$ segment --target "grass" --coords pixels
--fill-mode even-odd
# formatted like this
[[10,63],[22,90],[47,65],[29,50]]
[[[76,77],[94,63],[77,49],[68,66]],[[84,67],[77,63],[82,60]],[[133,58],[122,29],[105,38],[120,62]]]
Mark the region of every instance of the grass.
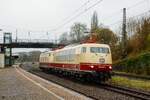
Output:
[[139,75],[134,73],[130,73],[118,71],[113,71],[114,73],[121,74],[129,75],[134,76],[141,77],[145,77],[150,78],[150,75]]
[[113,84],[122,86],[134,88],[142,90],[150,91],[150,80],[143,80],[129,79],[125,77],[115,76],[113,78],[112,76],[111,83]]

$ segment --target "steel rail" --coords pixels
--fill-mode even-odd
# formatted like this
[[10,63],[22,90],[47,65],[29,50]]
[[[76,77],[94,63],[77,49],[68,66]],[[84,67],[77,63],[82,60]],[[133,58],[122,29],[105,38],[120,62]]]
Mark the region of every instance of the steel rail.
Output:
[[60,83],[49,79],[45,77],[41,74],[37,72],[33,71],[30,71],[30,73],[34,74],[40,77],[52,82],[59,85],[71,90],[81,94],[85,96],[94,100],[98,100],[98,99],[92,96],[90,96],[82,92],[76,90],[72,88],[65,86]]
[[145,92],[133,89],[125,87],[111,85],[109,84],[101,84],[100,88],[102,88],[112,91],[126,95],[134,97],[139,99],[146,100],[150,100],[150,93],[149,92]]

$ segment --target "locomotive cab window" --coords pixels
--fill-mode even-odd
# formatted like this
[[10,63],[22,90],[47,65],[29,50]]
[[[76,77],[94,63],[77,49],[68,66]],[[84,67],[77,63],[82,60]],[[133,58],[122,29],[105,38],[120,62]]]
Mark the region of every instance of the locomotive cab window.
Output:
[[105,47],[91,47],[90,50],[91,53],[109,53],[109,48]]
[[86,53],[86,47],[82,47],[81,51],[82,53]]

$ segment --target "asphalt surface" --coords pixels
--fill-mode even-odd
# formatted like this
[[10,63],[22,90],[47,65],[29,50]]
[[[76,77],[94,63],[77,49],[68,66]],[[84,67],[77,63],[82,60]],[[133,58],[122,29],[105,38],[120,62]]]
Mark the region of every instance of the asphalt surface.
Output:
[[45,81],[44,80],[37,77],[33,75],[18,68],[11,67],[11,68],[0,69],[0,100],[61,100],[65,99],[66,100],[86,100],[90,98],[86,98],[86,97],[74,92],[67,90],[65,90],[65,88],[59,86]]
[[8,68],[4,69],[0,69],[0,100],[57,100],[59,99],[49,93],[45,91],[39,87],[35,85],[31,82],[26,79],[16,72],[14,68]]

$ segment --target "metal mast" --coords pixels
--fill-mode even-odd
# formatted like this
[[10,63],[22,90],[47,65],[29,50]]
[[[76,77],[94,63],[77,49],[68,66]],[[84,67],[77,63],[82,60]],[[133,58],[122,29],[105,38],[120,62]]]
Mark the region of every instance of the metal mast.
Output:
[[126,25],[126,8],[123,8],[123,18],[122,31],[122,58],[125,58],[127,55],[127,38]]

